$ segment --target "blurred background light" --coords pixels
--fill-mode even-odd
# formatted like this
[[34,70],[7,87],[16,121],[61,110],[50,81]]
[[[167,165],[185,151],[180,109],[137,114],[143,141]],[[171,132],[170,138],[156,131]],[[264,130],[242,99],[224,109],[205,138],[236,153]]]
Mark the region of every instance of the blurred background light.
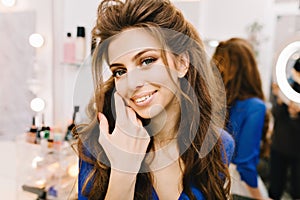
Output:
[[29,41],[30,45],[36,48],[38,48],[42,46],[43,46],[44,42],[44,40],[43,36],[37,33],[33,33],[35,34],[31,34],[29,38]]
[[220,43],[216,40],[211,40],[208,42],[209,46],[213,47],[217,47],[219,44]]
[[2,4],[7,7],[13,7],[15,5],[16,1],[17,0],[1,0]]
[[287,63],[289,59],[295,52],[299,51],[300,47],[300,41],[295,41],[297,42],[293,42],[288,45],[283,49],[278,58],[276,65],[276,76],[278,85],[281,90],[285,96],[289,98],[291,100],[297,103],[300,103],[300,94],[293,89],[288,82],[286,73],[286,69]]
[[31,109],[36,112],[40,112],[41,111],[45,108],[45,101],[43,99],[39,98],[36,98],[32,99],[32,100],[30,104]]

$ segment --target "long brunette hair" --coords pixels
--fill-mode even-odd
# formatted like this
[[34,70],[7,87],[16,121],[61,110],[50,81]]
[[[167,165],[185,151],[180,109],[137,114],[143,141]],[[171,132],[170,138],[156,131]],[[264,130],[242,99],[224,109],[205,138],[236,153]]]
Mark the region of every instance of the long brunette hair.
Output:
[[[262,87],[262,83],[256,60],[255,54],[252,46],[250,42],[245,39],[241,38],[232,38],[225,41],[220,42],[216,49],[212,59],[215,64],[220,71],[221,72],[226,90],[227,102],[227,108],[230,109],[236,100],[244,100],[252,97],[256,97],[264,101],[265,101],[265,98]],[[269,139],[267,134],[269,130],[270,112],[271,111],[267,110],[263,129],[261,150],[260,154],[265,156],[268,151],[269,145]]]
[[[78,151],[81,159],[93,165],[93,169],[87,178],[82,192],[90,199],[104,199],[107,189],[110,173],[110,168],[101,161],[106,158],[104,151],[98,142],[99,131],[92,131],[98,126],[97,119],[97,113],[102,112],[108,118],[110,131],[114,130],[115,122],[112,111],[112,106],[114,87],[114,81],[112,77],[105,81],[103,79],[104,64],[107,57],[107,48],[109,44],[109,39],[127,29],[132,28],[142,27],[150,32],[151,28],[164,29],[172,30],[174,34],[165,34],[153,33],[161,44],[172,52],[187,54],[191,63],[188,71],[184,78],[189,84],[180,83],[181,97],[181,105],[188,110],[189,115],[184,117],[184,125],[196,131],[195,137],[178,137],[178,143],[180,147],[187,145],[187,149],[181,154],[180,158],[184,164],[183,181],[182,179],[183,190],[190,199],[196,199],[191,190],[191,185],[200,189],[207,199],[227,199],[229,195],[230,180],[228,171],[225,151],[222,142],[219,138],[220,132],[219,128],[223,127],[222,117],[222,112],[213,114],[212,103],[221,111],[222,105],[218,103],[219,95],[225,95],[225,92],[216,84],[215,75],[208,62],[202,41],[194,27],[184,19],[182,13],[167,0],[103,0],[98,7],[98,15],[95,27],[92,32],[92,36],[100,41],[97,45],[93,55],[93,74],[95,85],[95,95],[90,104],[89,109],[91,120],[89,124],[80,126],[76,132],[78,139]],[[134,199],[150,199],[153,182],[151,172],[146,173],[139,173],[137,176]],[[207,137],[217,142],[206,155],[199,156],[200,149],[205,147],[204,141]],[[199,117],[193,115],[195,106],[201,112]],[[153,137],[148,148],[149,152],[153,147]],[[191,90],[195,94],[195,98],[189,98]],[[91,182],[91,188],[87,192],[86,187]],[[165,52],[162,50],[162,57],[165,58]]]

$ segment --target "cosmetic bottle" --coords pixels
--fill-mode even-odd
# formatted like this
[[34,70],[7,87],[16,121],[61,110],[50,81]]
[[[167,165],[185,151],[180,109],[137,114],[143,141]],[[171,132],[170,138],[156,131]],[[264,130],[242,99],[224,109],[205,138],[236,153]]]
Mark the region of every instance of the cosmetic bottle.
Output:
[[56,151],[60,151],[61,149],[62,144],[63,140],[62,140],[63,138],[61,133],[54,133],[53,138],[53,144],[54,148]]
[[37,144],[41,144],[41,137],[40,130],[37,129],[35,141],[34,143]]
[[49,139],[50,137],[50,128],[48,125],[45,129],[45,130],[43,138],[45,139]]
[[42,114],[42,119],[41,128],[39,130],[41,139],[44,138],[45,133],[46,129],[44,118],[44,114]]
[[76,49],[75,52],[75,56],[76,62],[81,62],[85,59],[86,51],[86,44],[85,31],[85,27],[83,27],[79,26],[78,28],[77,26],[77,36],[75,42]]
[[73,116],[72,119],[71,124],[67,127],[67,131],[64,138],[65,141],[69,141],[75,138],[73,138],[72,130],[75,126],[76,115],[79,111],[79,106],[74,106]]
[[49,150],[52,150],[54,142],[54,141],[55,140],[51,139],[46,140],[48,141],[48,146],[47,146]]
[[66,63],[75,63],[75,48],[76,48],[74,39],[72,37],[71,33],[69,32],[68,31],[67,36],[64,43],[63,50],[63,62]]
[[[50,148],[49,147],[49,141],[48,141],[50,138],[50,128],[49,126],[45,126],[44,129],[43,134],[41,134],[41,143],[40,141],[41,147],[42,155],[45,156],[50,152],[53,150]],[[50,146],[51,148],[51,145]]]
[[36,140],[38,132],[35,122],[35,117],[33,117],[32,120],[32,124],[29,131],[26,134],[26,141],[30,143],[35,144],[36,142]]
[[40,143],[43,147],[44,146],[46,145],[44,144],[46,140],[50,137],[50,127],[45,125],[44,114],[42,114],[42,121],[41,128],[37,131],[39,131]]

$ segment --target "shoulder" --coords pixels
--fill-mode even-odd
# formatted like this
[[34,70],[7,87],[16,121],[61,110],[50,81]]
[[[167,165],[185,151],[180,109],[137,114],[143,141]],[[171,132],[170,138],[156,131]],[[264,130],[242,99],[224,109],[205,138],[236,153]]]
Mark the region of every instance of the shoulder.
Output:
[[254,112],[261,111],[265,112],[266,110],[266,106],[265,102],[262,99],[255,97],[251,98],[250,98],[243,100],[239,100],[237,101],[235,106],[238,107],[246,109],[249,112]]
[[262,107],[264,108],[266,107],[265,102],[261,99],[256,97],[252,97],[254,98],[251,98],[244,100],[246,103],[246,104],[258,107]]
[[227,145],[233,148],[234,148],[234,140],[232,136],[226,131],[224,129],[220,129],[220,137],[223,145]]
[[229,164],[230,163],[232,156],[234,152],[235,144],[233,137],[226,131],[222,129],[220,131],[220,136],[222,143],[223,146],[226,153],[226,156],[222,154],[223,159],[227,158],[226,159],[225,162],[226,160]]

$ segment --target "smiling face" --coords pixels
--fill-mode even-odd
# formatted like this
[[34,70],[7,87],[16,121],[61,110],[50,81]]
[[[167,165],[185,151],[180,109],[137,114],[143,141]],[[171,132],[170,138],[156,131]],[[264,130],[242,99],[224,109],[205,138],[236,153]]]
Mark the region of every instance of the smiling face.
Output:
[[182,72],[175,67],[174,56],[167,52],[166,55],[168,66],[164,64],[161,52],[161,45],[155,40],[151,34],[142,29],[136,29],[138,28],[124,31],[115,38],[110,44],[108,49],[109,65],[114,77],[117,92],[122,96],[128,106],[134,109],[139,116],[146,119],[155,117],[164,112],[169,116],[180,112],[180,106],[176,96],[177,92],[177,88],[179,83],[178,76]]

